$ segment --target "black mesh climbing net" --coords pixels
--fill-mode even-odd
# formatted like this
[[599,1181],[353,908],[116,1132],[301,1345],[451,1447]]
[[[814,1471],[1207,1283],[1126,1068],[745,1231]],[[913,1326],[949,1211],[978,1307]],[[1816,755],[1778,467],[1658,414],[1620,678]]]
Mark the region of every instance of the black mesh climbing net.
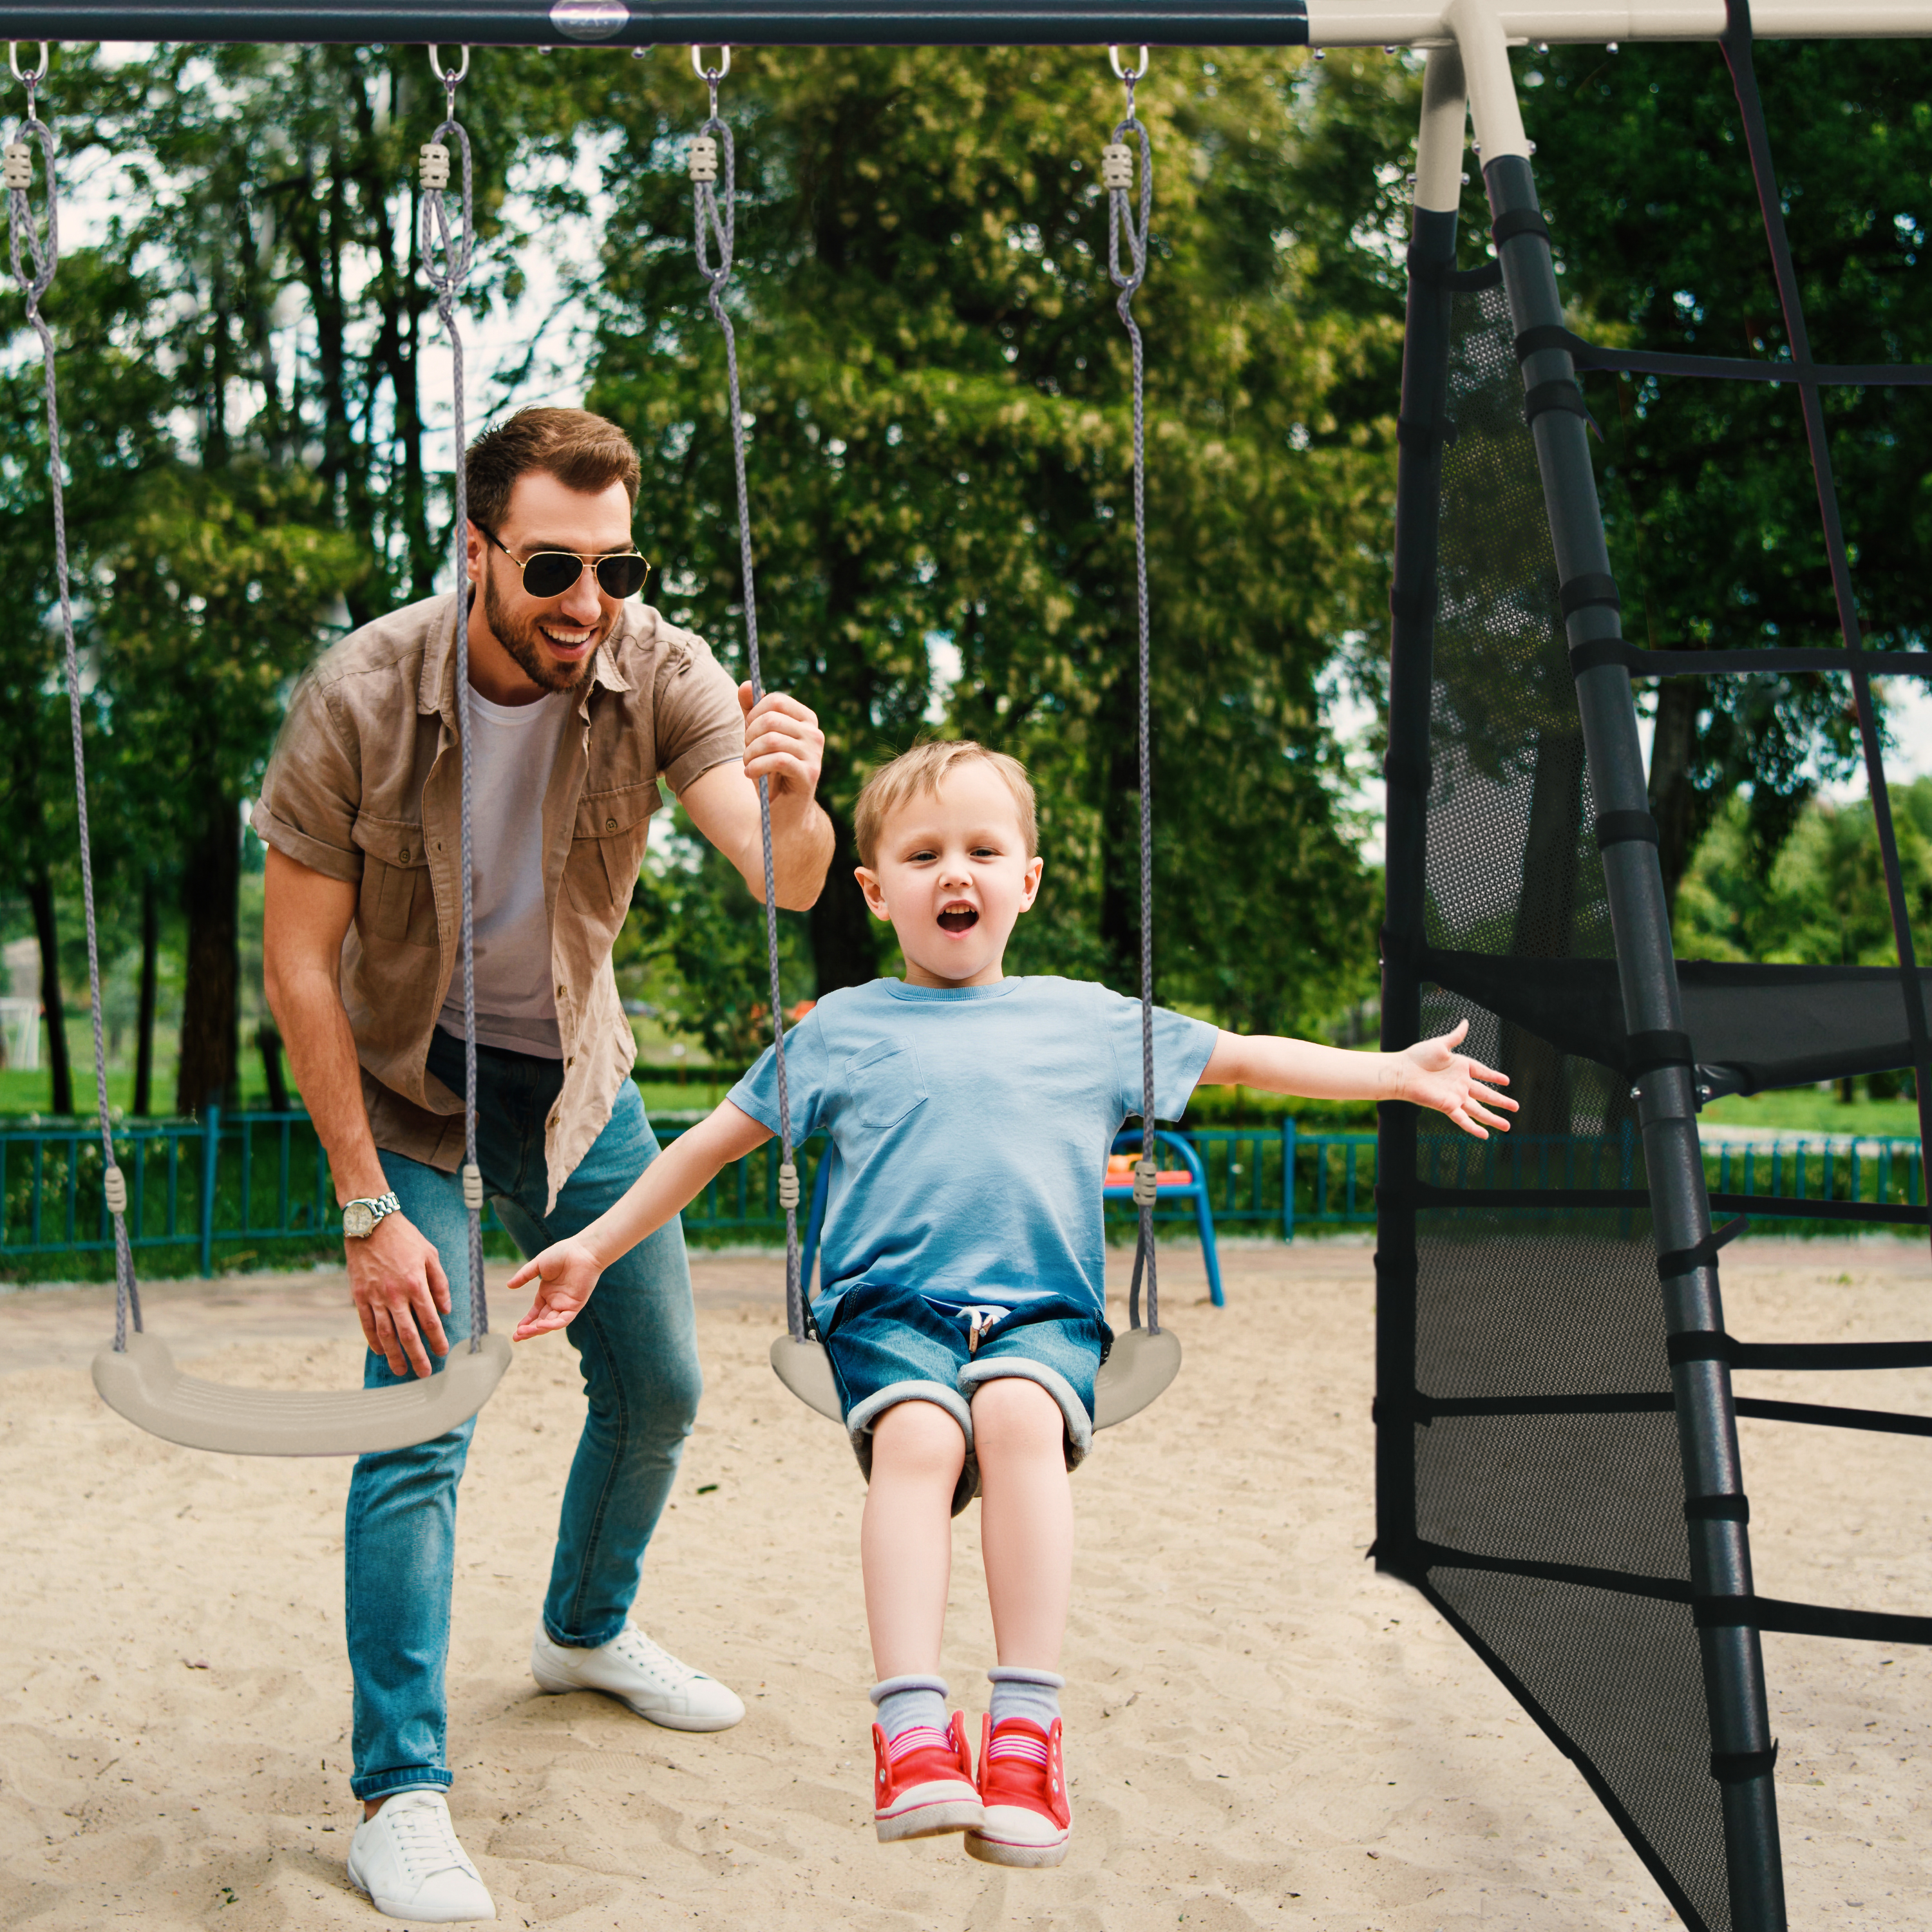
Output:
[[[1751,64],[1748,14],[1734,4],[1726,44],[1792,349],[1789,361],[1752,365],[1601,350],[1552,326],[1524,327],[1514,267],[1456,272],[1454,217],[1419,214],[1413,247],[1394,615],[1384,1046],[1397,1047],[1468,1018],[1470,1052],[1508,1071],[1522,1110],[1509,1139],[1479,1144],[1406,1107],[1384,1109],[1379,1207],[1378,1562],[1421,1588],[1585,1775],[1688,1924],[1714,1931],[1784,1923],[1772,1784],[1775,1748],[1720,1748],[1742,1722],[1713,1634],[1768,1630],[1892,1642],[1932,1642],[1932,1620],[1772,1601],[1750,1589],[1742,1490],[1703,1494],[1690,1476],[1698,1431],[1734,1442],[1736,1417],[1932,1435],[1928,1418],[1736,1396],[1720,1376],[1715,1413],[1686,1393],[1712,1389],[1709,1367],[1874,1368],[1932,1364],[1932,1343],[1758,1347],[1666,1314],[1672,1282],[1706,1270],[1714,1310],[1716,1251],[1738,1224],[1660,1256],[1664,1189],[1697,1192],[1696,1216],[1740,1210],[1844,1222],[1926,1223],[1922,1202],[1732,1198],[1647,1168],[1638,1084],[1661,1066],[1688,1070],[1699,1097],[1910,1066],[1924,1117],[1930,1105],[1924,988],[1900,878],[1868,680],[1874,673],[1932,675],[1932,656],[1863,651],[1818,395],[1830,383],[1921,384],[1932,371],[1816,366],[1806,334]],[[1631,1031],[1624,1017],[1631,977],[1672,970],[1628,919],[1615,928],[1606,851],[1657,838],[1647,812],[1602,811],[1593,788],[1578,679],[1610,664],[1642,676],[1826,676],[1843,680],[1858,713],[1900,964],[1870,969],[1675,963],[1682,1031]],[[1532,424],[1541,410],[1582,412],[1581,386],[1549,380],[1552,350],[1580,368],[1634,368],[1670,380],[1783,380],[1799,388],[1843,633],[1837,644],[1780,652],[1648,652],[1623,641],[1608,575],[1561,576],[1550,521],[1567,482]],[[1498,242],[1549,246],[1523,163],[1513,182],[1487,173]],[[1712,1523],[1732,1526],[1744,1582],[1718,1594],[1694,1555]]]

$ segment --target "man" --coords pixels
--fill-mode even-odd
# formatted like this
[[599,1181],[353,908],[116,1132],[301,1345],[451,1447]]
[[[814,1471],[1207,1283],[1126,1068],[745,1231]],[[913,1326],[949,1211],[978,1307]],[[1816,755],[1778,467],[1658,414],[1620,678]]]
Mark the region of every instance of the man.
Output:
[[[788,696],[735,688],[704,643],[634,600],[647,568],[632,540],[639,459],[616,426],[579,410],[525,410],[467,451],[469,585],[369,624],[326,653],[296,693],[253,820],[268,850],[264,957],[267,993],[344,1205],[345,1250],[373,1388],[428,1374],[469,1334],[464,1156],[460,764],[465,716],[456,689],[455,623],[467,622],[479,1165],[500,1217],[526,1253],[580,1229],[616,1199],[658,1150],[630,1073],[635,1049],[610,963],[664,781],[698,827],[764,896],[757,779],[770,780],[776,884],[781,904],[809,906],[824,884],[833,836],[814,797],[824,746],[814,714]],[[733,1692],[663,1652],[627,1621],[645,1549],[667,1498],[700,1393],[688,1274],[676,1223],[637,1250],[569,1337],[579,1354],[589,1412],[566,1490],[552,1574],[531,1660],[540,1688],[607,1690],[652,1721],[693,1731],[726,1729],[744,1714]],[[429,1923],[494,1918],[494,1905],[448,1820],[445,1694],[456,1494],[473,1423],[418,1448],[358,1458],[350,1485],[345,1546],[348,1647],[355,1682],[352,1790],[365,1802],[349,1873],[382,1912]]]

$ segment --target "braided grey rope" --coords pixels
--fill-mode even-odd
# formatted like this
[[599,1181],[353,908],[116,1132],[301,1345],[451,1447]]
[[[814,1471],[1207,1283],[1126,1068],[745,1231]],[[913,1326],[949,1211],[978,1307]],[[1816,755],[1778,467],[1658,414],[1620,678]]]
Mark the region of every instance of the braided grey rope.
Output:
[[[1116,307],[1130,338],[1132,352],[1134,527],[1138,618],[1140,938],[1142,1072],[1142,1145],[1136,1190],[1138,1220],[1136,1256],[1130,1298],[1130,1322],[1138,1327],[1141,1284],[1145,1275],[1148,1330],[1158,1330],[1158,1298],[1154,1225],[1156,1154],[1154,1034],[1152,819],[1150,706],[1150,616],[1145,532],[1144,360],[1142,337],[1130,306],[1145,277],[1153,190],[1150,146],[1147,130],[1134,115],[1133,87],[1142,70],[1125,72],[1127,115],[1113,130],[1112,142],[1118,149],[1130,134],[1138,138],[1140,189],[1137,212],[1118,169],[1102,166],[1109,184],[1108,255],[1110,278],[1118,291]],[[1122,242],[1125,242],[1130,266],[1121,268]]]
[[[735,154],[730,128],[718,112],[718,88],[722,70],[699,68],[710,92],[710,113],[693,143],[691,169],[693,186],[695,254],[699,272],[708,283],[708,306],[722,334],[725,352],[735,471],[748,676],[755,702],[763,696],[743,418],[734,329],[723,302],[733,271],[735,238]],[[786,1223],[786,1301],[788,1334],[794,1342],[808,1339],[798,1228],[799,1190],[788,1093],[769,779],[758,779],[764,868],[765,920],[781,1145],[779,1195]]]
[[[421,250],[425,278],[436,296],[436,311],[452,348],[454,438],[452,550],[455,578],[456,679],[460,753],[460,968],[463,981],[465,1079],[465,1166],[462,1178],[467,1222],[471,1353],[479,1352],[488,1324],[481,1224],[483,1193],[478,1156],[472,854],[472,756],[466,602],[464,593],[467,579],[467,516],[464,345],[455,307],[471,268],[474,250],[472,155],[467,134],[454,117],[455,73],[446,72],[446,116],[421,152]],[[460,153],[460,221],[453,230],[447,202],[448,154],[442,142],[453,134]]]
[[[26,316],[38,337],[43,355],[56,571],[70,728],[85,917],[97,1108],[104,1164],[104,1192],[114,1231],[116,1292],[115,1348],[124,1353],[130,1321],[137,1334],[143,1325],[126,1220],[126,1182],[115,1160],[106,1084],[98,935],[83,739],[83,717],[70,588],[54,339],[38,306],[54,277],[58,260],[58,200],[54,137],[38,116],[34,98],[40,72],[26,76],[29,107],[5,154],[11,270],[24,290]],[[46,214],[44,235],[35,222],[31,206],[32,140],[40,148],[46,169]]]

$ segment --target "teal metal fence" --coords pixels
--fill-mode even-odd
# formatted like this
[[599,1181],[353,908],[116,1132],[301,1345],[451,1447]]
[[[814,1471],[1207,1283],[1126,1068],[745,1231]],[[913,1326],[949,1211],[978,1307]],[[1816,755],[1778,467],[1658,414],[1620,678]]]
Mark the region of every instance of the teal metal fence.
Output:
[[[201,1119],[142,1120],[116,1128],[115,1154],[129,1181],[129,1233],[136,1250],[191,1249],[201,1274],[211,1274],[224,1250],[326,1240],[340,1228],[326,1156],[304,1112],[225,1113],[212,1108]],[[1217,1226],[1264,1228],[1292,1240],[1300,1228],[1372,1225],[1376,1216],[1376,1137],[1370,1132],[1304,1132],[1288,1118],[1274,1127],[1195,1129],[1186,1135],[1201,1156]],[[0,1268],[13,1273],[38,1258],[111,1251],[98,1133],[88,1122],[0,1124]],[[1865,1201],[1917,1207],[1926,1199],[1922,1150],[1916,1138],[1790,1136],[1768,1143],[1720,1143],[1705,1148],[1707,1184],[1713,1192],[1735,1196]],[[1430,1135],[1422,1142],[1424,1178],[1442,1187],[1621,1188],[1642,1185],[1640,1143],[1629,1132],[1599,1138],[1514,1136],[1486,1142]],[[685,1212],[686,1230],[702,1236],[767,1235],[781,1228],[776,1142],[722,1171]],[[817,1136],[800,1148],[802,1184],[808,1199],[825,1144]],[[1192,1205],[1184,1202],[1156,1210],[1161,1222],[1192,1225]],[[667,1144],[686,1129],[664,1122],[658,1133]],[[1130,1221],[1132,1210],[1109,1205],[1109,1221]]]

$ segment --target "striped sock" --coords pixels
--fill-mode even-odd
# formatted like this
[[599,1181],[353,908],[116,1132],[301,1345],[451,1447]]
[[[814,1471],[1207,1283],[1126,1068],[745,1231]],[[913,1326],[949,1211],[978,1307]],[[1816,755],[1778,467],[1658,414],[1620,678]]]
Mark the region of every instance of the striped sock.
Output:
[[[932,1736],[918,1742],[945,1746],[949,1721],[946,1706],[946,1682],[935,1676],[913,1676],[892,1677],[875,1685],[869,1694],[894,1758],[902,1754],[899,1741],[916,1730],[929,1731]],[[918,1748],[916,1743],[904,1748]]]
[[1049,1732],[1060,1715],[1058,1693],[1064,1687],[1065,1679],[1058,1674],[1016,1666],[998,1666],[987,1673],[992,1684],[991,1714],[994,1730],[1007,1718],[1024,1718],[1038,1725],[1042,1732]]

